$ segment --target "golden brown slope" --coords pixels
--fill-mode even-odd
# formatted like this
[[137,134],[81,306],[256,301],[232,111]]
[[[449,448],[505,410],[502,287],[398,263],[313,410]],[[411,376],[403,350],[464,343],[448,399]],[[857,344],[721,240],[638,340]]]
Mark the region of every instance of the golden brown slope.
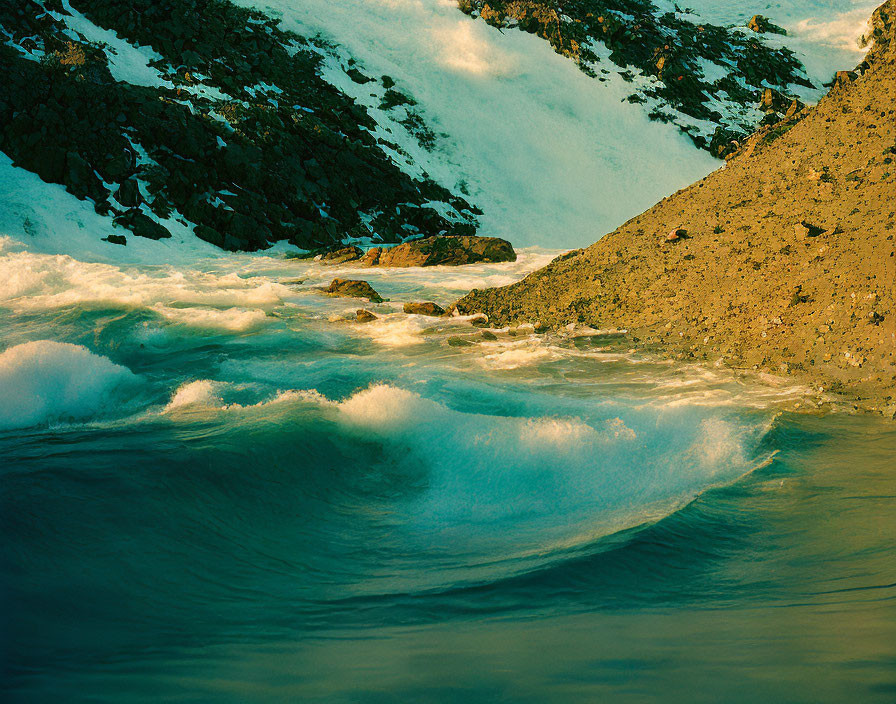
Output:
[[[755,135],[725,167],[661,202],[586,249],[568,253],[513,286],[472,292],[456,304],[461,313],[484,312],[496,323],[530,321],[553,327],[574,323],[627,329],[633,340],[692,358],[722,359],[730,365],[791,374],[812,384],[844,393],[870,407],[891,407],[896,399],[896,109],[896,0],[888,0],[875,14],[875,46],[866,71],[856,79],[837,85],[817,106],[795,120]],[[683,228],[688,236],[666,243],[668,232]]]

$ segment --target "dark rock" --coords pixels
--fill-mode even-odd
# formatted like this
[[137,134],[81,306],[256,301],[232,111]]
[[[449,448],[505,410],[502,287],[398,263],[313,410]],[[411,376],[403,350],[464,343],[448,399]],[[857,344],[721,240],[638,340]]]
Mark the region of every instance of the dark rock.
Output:
[[138,206],[142,201],[142,199],[137,181],[131,178],[126,180],[120,185],[115,194],[115,198],[119,204],[128,208],[132,208]]
[[227,251],[238,251],[245,245],[228,234],[225,234],[214,228],[203,224],[198,224],[194,229],[194,234],[201,239]]
[[484,330],[480,332],[480,337],[484,340],[490,341],[494,341],[498,339],[495,334],[488,330]]
[[102,238],[106,241],[113,244],[122,245],[126,245],[127,241],[126,237],[122,235],[111,234],[104,238]]
[[745,136],[744,133],[729,130],[719,127],[715,131],[710,142],[709,149],[710,153],[718,158],[726,158],[734,154],[740,147],[740,140]]
[[65,182],[68,188],[73,194],[82,199],[88,196],[97,181],[92,169],[84,158],[76,152],[68,152],[65,157],[66,169]]
[[444,315],[445,311],[442,307],[432,302],[409,302],[404,304],[403,311],[407,314],[412,314],[436,317]]
[[354,83],[363,85],[372,81],[373,79],[365,75],[355,67],[353,67],[345,71],[345,72]]
[[134,210],[118,216],[114,220],[115,224],[123,226],[131,230],[135,235],[155,240],[170,238],[171,235],[165,227],[156,222],[151,218],[138,210]]
[[794,226],[794,230],[797,236],[801,238],[816,237],[826,232],[826,229],[814,225],[805,221],[802,221]]
[[356,313],[356,321],[363,323],[370,322],[378,319],[378,317],[371,312],[367,310],[363,309],[359,309]]
[[100,170],[109,181],[120,182],[132,174],[136,168],[134,156],[128,151],[122,151],[104,162]]
[[372,302],[379,303],[384,300],[372,287],[368,282],[361,280],[350,280],[335,278],[325,292],[331,295],[343,297],[366,298]]
[[448,345],[454,347],[462,347],[471,346],[474,344],[466,338],[459,336],[452,336],[447,339]]

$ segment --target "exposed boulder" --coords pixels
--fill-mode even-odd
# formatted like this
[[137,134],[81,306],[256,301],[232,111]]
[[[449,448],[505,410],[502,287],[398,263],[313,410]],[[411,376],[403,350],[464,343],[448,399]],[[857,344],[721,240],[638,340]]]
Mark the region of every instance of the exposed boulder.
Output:
[[746,26],[751,30],[757,33],[770,33],[782,35],[786,35],[787,34],[786,30],[770,21],[769,18],[759,14],[752,17]]
[[477,263],[516,262],[516,254],[511,244],[501,238],[470,236],[437,236],[405,243],[389,248],[384,248],[377,257],[375,266],[392,267],[406,267],[443,265],[456,266]]
[[116,225],[123,226],[131,230],[135,235],[149,239],[156,240],[171,238],[170,232],[163,226],[155,221],[143,212],[135,209],[118,216],[113,220]]
[[121,183],[115,194],[115,199],[123,206],[127,208],[135,207],[139,205],[142,199],[140,193],[137,181],[133,178],[129,178]]
[[356,312],[356,320],[362,323],[371,322],[378,319],[378,316],[367,310],[363,309],[358,309]]
[[361,264],[365,266],[374,266],[378,264],[382,249],[381,247],[375,247],[368,250],[361,259]]
[[664,242],[671,243],[677,242],[688,237],[687,232],[685,229],[678,227],[674,227],[668,232],[664,238]]
[[379,303],[384,300],[367,281],[359,280],[351,280],[335,278],[326,290],[327,294],[342,297],[365,298],[375,303]]
[[403,311],[407,314],[425,315],[426,316],[438,317],[445,314],[445,310],[437,304],[432,302],[409,302],[404,304]]
[[808,238],[817,237],[827,231],[823,228],[812,224],[805,221],[801,221],[794,226],[795,234],[800,238]]

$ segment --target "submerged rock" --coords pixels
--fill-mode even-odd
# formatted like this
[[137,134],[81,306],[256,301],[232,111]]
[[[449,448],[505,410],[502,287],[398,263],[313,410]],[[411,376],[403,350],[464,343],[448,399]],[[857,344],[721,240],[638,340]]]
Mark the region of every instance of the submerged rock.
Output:
[[424,239],[408,242],[389,248],[384,248],[370,259],[369,265],[388,267],[407,267],[443,265],[454,266],[476,263],[516,262],[516,254],[510,242],[499,238],[472,236],[436,236]]
[[409,302],[404,304],[403,309],[406,314],[413,314],[437,317],[444,315],[445,311],[442,307],[432,302]]
[[326,290],[328,294],[341,297],[366,298],[372,302],[377,303],[383,302],[383,299],[368,282],[361,280],[350,280],[335,278]]

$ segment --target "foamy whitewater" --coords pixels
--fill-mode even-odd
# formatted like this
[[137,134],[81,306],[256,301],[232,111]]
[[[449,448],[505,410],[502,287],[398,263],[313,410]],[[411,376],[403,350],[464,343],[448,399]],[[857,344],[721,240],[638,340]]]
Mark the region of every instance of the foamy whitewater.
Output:
[[[446,306],[472,289],[513,283],[572,245],[588,243],[643,207],[717,166],[669,127],[648,122],[613,86],[593,82],[534,36],[500,32],[462,16],[450,2],[274,2],[286,23],[335,37],[374,70],[395,76],[446,135],[439,153],[415,157],[448,186],[463,177],[485,210],[483,234],[502,234],[518,245],[517,263],[419,269],[360,269],[286,257],[286,245],[259,254],[225,254],[194,238],[188,225],[171,220],[172,239],[158,243],[130,236],[126,248],[102,242],[110,228],[91,206],[0,159],[0,568],[2,682],[6,700],[17,702],[275,702],[498,701],[827,702],[892,700],[896,665],[893,558],[896,434],[890,424],[841,414],[814,417],[817,392],[777,379],[647,357],[616,331],[575,328],[538,335],[531,326],[497,329],[473,318],[406,315],[405,301],[432,301]],[[867,6],[816,1],[765,9],[822,68],[849,55]],[[322,289],[335,277],[364,278],[387,300],[379,304],[327,296]],[[740,3],[696,3],[713,21],[733,21],[755,12]],[[150,82],[137,48],[115,69]],[[360,307],[378,316],[372,323],[356,322]]]

